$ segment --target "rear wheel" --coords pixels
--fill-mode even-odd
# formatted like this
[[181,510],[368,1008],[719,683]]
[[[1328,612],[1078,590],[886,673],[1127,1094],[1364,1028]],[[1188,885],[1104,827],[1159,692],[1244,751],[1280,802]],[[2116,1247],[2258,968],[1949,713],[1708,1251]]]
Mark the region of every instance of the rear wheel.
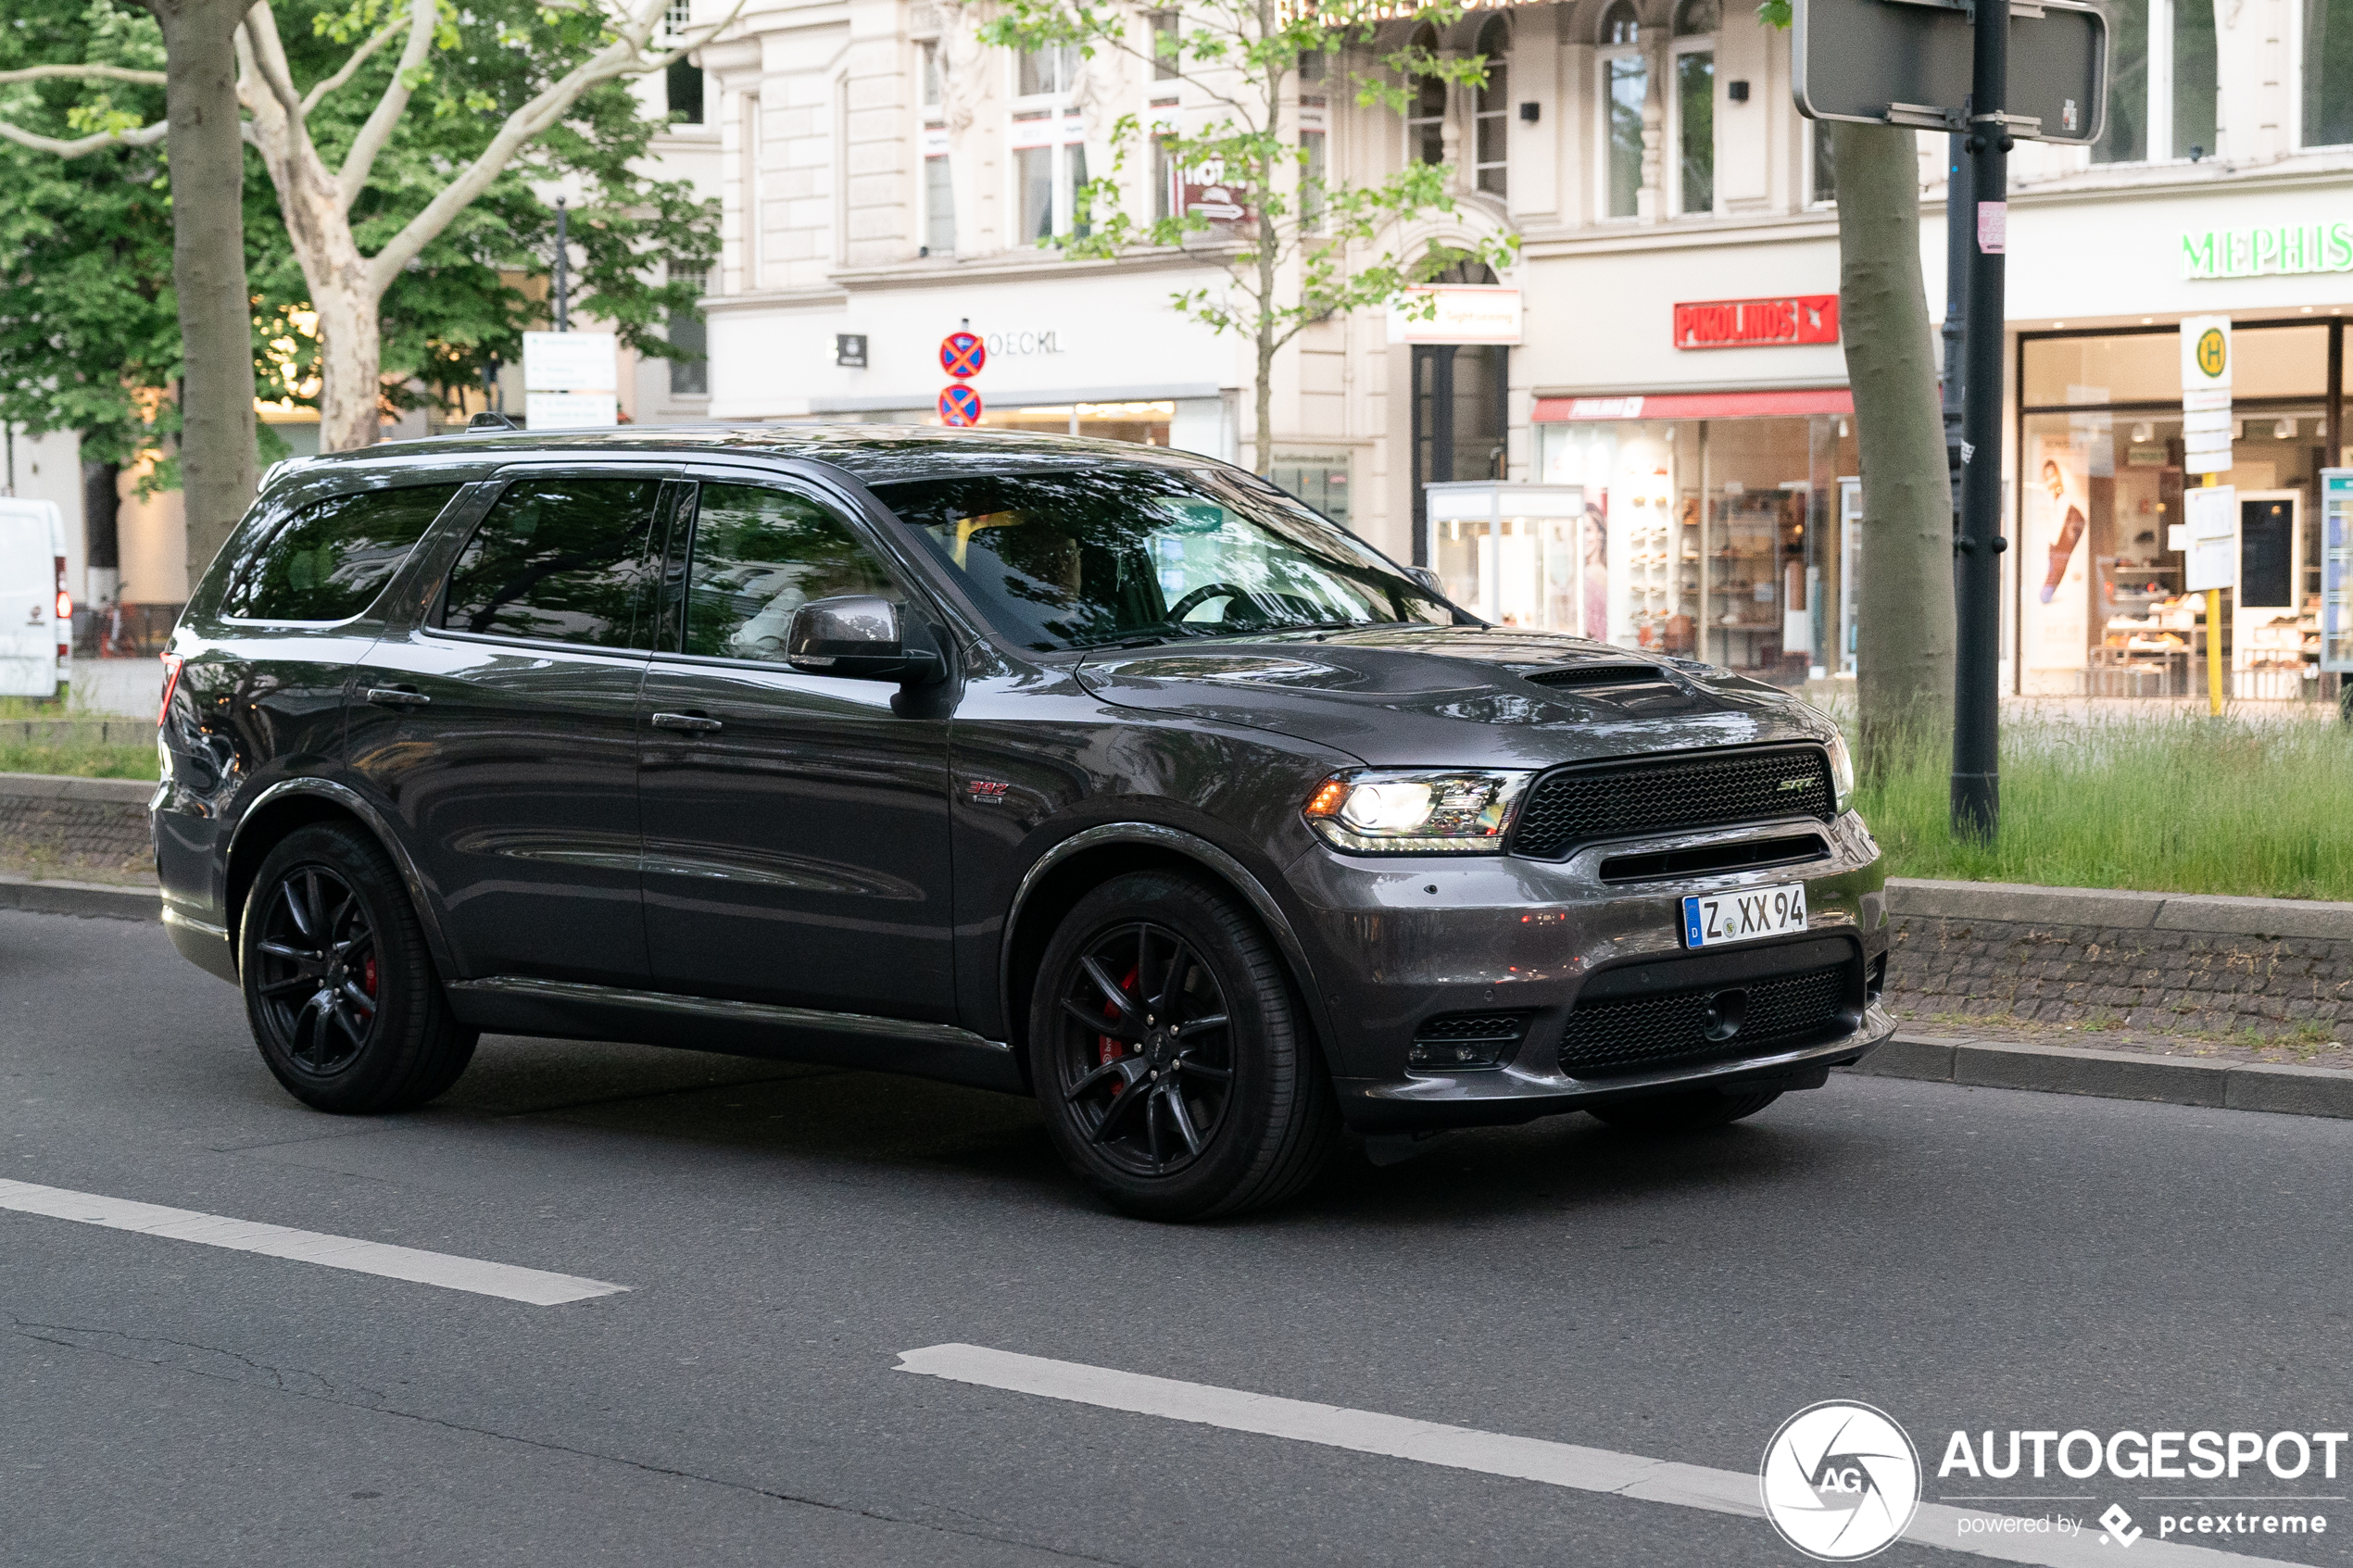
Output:
[[245,903],[240,934],[240,974],[252,1030],[266,1063],[286,1090],[313,1108],[346,1114],[407,1110],[437,1097],[454,1083],[471,1059],[478,1035],[452,1017],[412,906],[388,857],[376,843],[349,826],[320,824],[297,830],[269,853]]
[[1625,1131],[1667,1134],[1696,1131],[1726,1124],[1761,1111],[1781,1097],[1780,1089],[1759,1089],[1732,1093],[1701,1090],[1606,1103],[1587,1108],[1594,1117]]
[[1072,1168],[1122,1209],[1140,1216],[1172,1220],[1208,1217],[1277,1202],[1294,1194],[1323,1167],[1337,1141],[1339,1111],[1279,960],[1247,914],[1222,891],[1182,872],[1139,872],[1118,877],[1083,897],[1049,944],[1032,997],[1030,1049],[1033,1075],[1056,1144]]

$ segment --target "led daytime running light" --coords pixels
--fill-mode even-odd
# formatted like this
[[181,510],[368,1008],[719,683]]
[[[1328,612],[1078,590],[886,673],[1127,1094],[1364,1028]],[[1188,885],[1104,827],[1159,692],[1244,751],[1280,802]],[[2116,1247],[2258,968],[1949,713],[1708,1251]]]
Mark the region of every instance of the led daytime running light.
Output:
[[1520,797],[1532,774],[1524,771],[1454,770],[1451,771],[1366,770],[1333,775],[1318,785],[1302,809],[1312,828],[1331,847],[1357,853],[1446,852],[1500,854]]

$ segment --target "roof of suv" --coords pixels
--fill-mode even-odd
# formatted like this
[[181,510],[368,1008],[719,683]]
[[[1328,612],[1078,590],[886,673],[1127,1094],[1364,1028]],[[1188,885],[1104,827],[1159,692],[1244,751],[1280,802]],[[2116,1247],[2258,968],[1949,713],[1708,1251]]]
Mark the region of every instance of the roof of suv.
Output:
[[1204,456],[1113,441],[1023,432],[875,424],[731,424],[564,432],[472,433],[387,444],[297,461],[287,468],[316,478],[321,465],[391,459],[408,463],[437,458],[495,461],[505,454],[516,457],[672,454],[682,458],[738,453],[819,461],[836,467],[869,484],[955,473],[1059,469],[1085,459],[1151,463],[1181,460],[1183,466],[1226,465]]

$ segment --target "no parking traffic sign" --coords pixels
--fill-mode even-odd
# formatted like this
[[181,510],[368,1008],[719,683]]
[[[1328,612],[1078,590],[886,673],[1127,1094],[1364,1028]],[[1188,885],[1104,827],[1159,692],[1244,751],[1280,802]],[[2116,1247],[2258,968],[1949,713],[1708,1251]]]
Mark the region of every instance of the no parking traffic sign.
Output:
[[984,411],[983,400],[976,389],[960,381],[943,390],[937,398],[937,409],[943,423],[951,427],[972,426],[980,423]]
[[985,366],[987,354],[983,339],[968,331],[958,331],[942,339],[939,350],[940,366],[949,376],[962,380],[976,375]]

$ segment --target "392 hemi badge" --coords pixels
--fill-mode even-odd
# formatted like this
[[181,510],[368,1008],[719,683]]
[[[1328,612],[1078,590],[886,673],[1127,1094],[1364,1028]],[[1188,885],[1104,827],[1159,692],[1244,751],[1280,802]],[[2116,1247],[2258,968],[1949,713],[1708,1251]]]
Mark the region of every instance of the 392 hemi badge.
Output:
[[1010,787],[1007,782],[975,779],[968,783],[968,797],[974,804],[1001,804],[1006,799]]

